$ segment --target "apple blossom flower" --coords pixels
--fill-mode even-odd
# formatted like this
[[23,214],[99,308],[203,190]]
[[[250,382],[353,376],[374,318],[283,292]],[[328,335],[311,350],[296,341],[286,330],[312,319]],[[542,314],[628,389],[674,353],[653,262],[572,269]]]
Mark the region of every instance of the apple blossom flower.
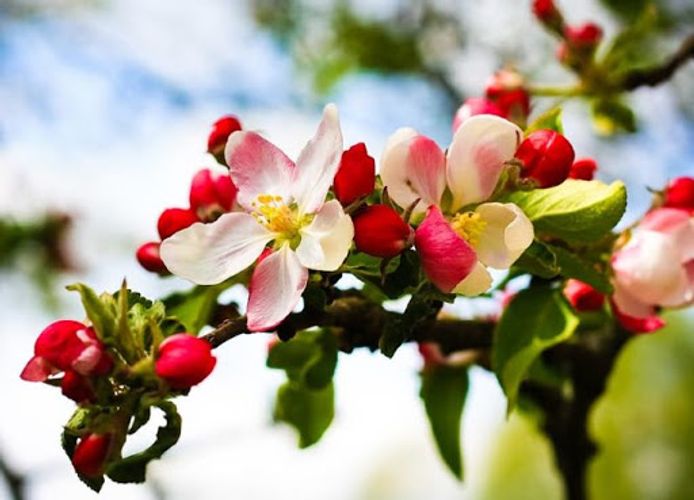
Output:
[[561,134],[552,130],[545,129],[535,131],[528,135],[518,148],[514,156],[522,162],[521,176],[535,180],[541,188],[546,188],[560,184],[568,177],[575,156],[573,148],[567,139]]
[[596,161],[591,158],[588,157],[575,160],[570,169],[568,177],[570,178],[582,180],[593,180],[596,171],[598,167]]
[[657,317],[658,308],[680,308],[694,303],[694,217],[686,210],[671,208],[660,208],[650,212],[640,223],[628,243],[613,255],[612,266],[614,273],[614,293],[612,298],[618,317],[626,328],[637,331],[650,331],[663,326],[664,322]]
[[190,210],[196,215],[198,219],[204,222],[210,222],[215,220],[221,214],[231,211],[234,203],[237,191],[236,187],[233,183],[227,171],[221,172],[216,172],[210,169],[202,169],[195,174],[192,180],[189,194]]
[[139,247],[136,252],[136,257],[141,266],[148,271],[159,274],[163,276],[170,274],[160,257],[160,242],[147,242]]
[[79,322],[68,320],[61,320],[51,324],[41,332],[35,343],[35,355],[27,364],[20,375],[22,379],[29,381],[45,381],[51,374],[73,370],[82,376],[103,375],[109,372],[113,365],[113,361],[96,335],[93,329]]
[[180,333],[168,337],[159,345],[157,357],[155,364],[155,373],[172,387],[176,389],[187,389],[203,381],[212,371],[216,363],[216,359],[211,352],[211,345],[204,340],[186,333]]
[[605,301],[605,296],[589,285],[579,280],[573,279],[568,279],[563,291],[565,297],[575,310],[581,312],[587,312],[601,310]]
[[162,240],[167,238],[177,232],[188,227],[194,223],[200,220],[192,209],[174,208],[168,208],[162,212],[158,220],[157,227],[159,235]]
[[664,206],[666,207],[679,208],[694,211],[694,178],[690,177],[679,177],[672,180],[668,185],[664,193]]
[[339,268],[349,252],[354,232],[352,220],[344,211],[338,200],[324,201],[337,171],[342,153],[342,138],[336,106],[327,105],[321,123],[313,139],[308,142],[295,164],[282,151],[254,132],[238,131],[229,136],[225,154],[232,181],[238,189],[237,202],[242,210],[225,214],[210,224],[196,223],[164,240],[161,247],[162,258],[170,272],[199,284],[217,284],[253,265],[269,243],[274,251],[256,266],[251,279],[247,312],[247,324],[250,331],[265,331],[274,328],[295,308],[307,284],[309,269],[320,271],[333,271]]
[[76,447],[72,456],[71,460],[75,469],[80,475],[88,477],[97,477],[103,474],[111,445],[113,437],[109,434],[103,434],[91,433],[82,437]]
[[355,245],[358,250],[373,256],[387,258],[396,256],[411,246],[414,239],[414,232],[409,224],[392,208],[386,205],[379,204],[366,207],[353,215]]
[[392,200],[404,209],[419,199],[420,203],[413,209],[415,213],[427,212],[424,219],[415,232],[415,244],[427,277],[442,291],[474,296],[487,291],[493,281],[487,268],[508,269],[532,242],[534,235],[533,225],[519,207],[511,203],[482,203],[492,195],[507,161],[512,159],[522,136],[521,130],[513,123],[494,115],[478,115],[467,119],[456,132],[446,154],[434,141],[408,128],[398,130],[388,141],[382,159],[381,176]]
[[343,206],[347,206],[361,198],[368,196],[373,192],[375,185],[375,163],[373,158],[369,156],[366,147],[364,143],[358,143],[343,152],[341,159],[339,168],[334,179],[334,190],[336,198],[341,202]]
[[473,97],[465,100],[456,112],[452,126],[453,133],[455,133],[462,123],[472,116],[483,114],[490,114],[502,117],[507,118],[504,112],[499,106],[489,99],[480,97]]
[[242,126],[238,118],[232,115],[227,115],[218,119],[213,125],[212,130],[208,137],[207,151],[215,157],[219,163],[224,164],[224,149],[228,139],[229,135],[242,129]]

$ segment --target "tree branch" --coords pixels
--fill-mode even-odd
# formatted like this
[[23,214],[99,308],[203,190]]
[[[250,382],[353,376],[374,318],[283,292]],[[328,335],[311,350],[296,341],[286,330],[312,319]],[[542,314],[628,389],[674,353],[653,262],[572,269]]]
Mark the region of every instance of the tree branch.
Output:
[[694,59],[694,32],[686,37],[676,52],[669,57],[663,64],[651,68],[640,70],[633,70],[626,75],[620,87],[624,90],[633,90],[641,86],[656,86],[670,79],[677,70],[691,59]]
[[[277,329],[278,336],[285,340],[293,337],[297,331],[316,326],[331,327],[337,330],[339,348],[346,353],[356,348],[364,347],[374,350],[378,349],[379,341],[387,320],[400,314],[384,310],[380,305],[352,292],[335,300],[322,311],[303,311],[289,315]],[[409,341],[438,343],[444,354],[461,350],[476,349],[487,349],[491,346],[494,323],[490,321],[461,320],[449,318],[442,318],[420,324],[414,330]],[[212,331],[201,337],[215,348],[240,335],[249,333],[245,317],[237,317],[226,320]]]

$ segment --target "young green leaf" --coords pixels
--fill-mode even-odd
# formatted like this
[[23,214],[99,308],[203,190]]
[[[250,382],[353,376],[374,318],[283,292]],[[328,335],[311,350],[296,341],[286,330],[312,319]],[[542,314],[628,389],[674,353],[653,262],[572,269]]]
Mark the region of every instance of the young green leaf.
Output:
[[163,299],[168,315],[176,319],[185,326],[186,330],[190,333],[199,333],[201,329],[209,323],[216,307],[218,296],[229,286],[226,282],[222,284],[211,286],[197,286],[186,292],[177,292]]
[[281,386],[278,390],[274,413],[274,420],[289,423],[299,432],[299,447],[305,448],[314,444],[320,439],[331,423],[334,416],[334,390],[332,382],[321,389],[311,389],[303,385],[290,380]]
[[461,419],[465,400],[469,384],[467,367],[458,367],[441,365],[425,368],[421,374],[422,382],[420,396],[423,400],[431,428],[439,453],[450,470],[460,481],[463,477],[463,467],[460,440]]
[[533,223],[538,234],[553,236],[569,241],[591,241],[602,237],[618,223],[626,208],[626,190],[624,184],[618,181],[608,185],[598,181],[586,181],[570,179],[557,186],[550,188],[516,192],[508,196],[508,201],[515,203],[521,208]]
[[514,264],[514,267],[521,269],[526,272],[542,278],[549,279],[557,276],[560,272],[560,267],[558,266],[556,256],[548,246],[541,242],[535,240]]
[[562,115],[562,108],[558,107],[553,107],[543,113],[539,116],[526,128],[525,135],[527,137],[531,133],[538,130],[549,129],[563,134]]
[[162,401],[155,405],[163,411],[166,417],[166,424],[158,430],[155,442],[148,448],[143,451],[130,456],[109,465],[106,472],[107,476],[114,481],[121,483],[140,483],[145,481],[146,471],[146,467],[149,462],[153,460],[158,459],[170,448],[175,445],[180,436],[181,428],[181,419],[174,404],[167,401]]
[[267,366],[271,368],[282,369],[286,371],[289,380],[305,386],[311,389],[321,389],[331,383],[337,360],[337,341],[335,336],[328,328],[318,330],[306,330],[298,332],[295,337],[288,341],[279,343],[273,346],[268,355]]
[[534,287],[522,291],[514,297],[504,312],[496,328],[492,356],[492,366],[507,397],[509,413],[516,404],[519,387],[531,365],[543,351],[571,337],[579,324],[579,320],[562,296],[560,291],[546,287]]
[[116,333],[116,311],[112,308],[110,303],[105,303],[102,297],[100,297],[89,287],[81,283],[77,283],[66,287],[68,291],[75,291],[80,294],[82,303],[88,318],[91,322],[97,335],[104,343],[111,343],[115,337]]
[[601,270],[596,268],[595,263],[590,262],[579,255],[565,248],[553,245],[548,245],[549,248],[556,257],[562,275],[568,278],[573,278],[584,282],[590,285],[597,290],[606,294],[612,294],[613,288],[606,270]]

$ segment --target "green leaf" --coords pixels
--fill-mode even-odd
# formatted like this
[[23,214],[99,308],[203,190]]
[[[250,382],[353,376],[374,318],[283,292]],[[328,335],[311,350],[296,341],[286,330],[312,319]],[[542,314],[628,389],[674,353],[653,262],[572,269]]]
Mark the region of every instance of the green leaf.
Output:
[[441,307],[441,302],[454,300],[454,296],[450,294],[443,294],[425,281],[412,296],[403,314],[390,316],[385,325],[379,343],[380,350],[387,357],[392,357],[400,346],[411,337],[412,333],[422,322],[430,319],[437,314]]
[[560,271],[560,267],[558,266],[556,256],[548,246],[541,242],[535,240],[514,264],[514,267],[518,268],[533,275],[548,279],[552,278],[558,275]]
[[110,296],[111,300],[105,302],[105,294],[100,297],[89,287],[81,283],[77,283],[66,287],[70,291],[75,291],[80,294],[82,303],[86,313],[100,339],[104,342],[110,344],[115,339],[116,329],[116,309],[111,305],[116,304]]
[[177,292],[163,299],[168,315],[179,321],[186,329],[190,333],[198,334],[203,327],[209,324],[210,321],[217,305],[217,299],[222,292],[230,286],[226,282],[219,285],[209,286],[197,286],[186,292]]
[[543,113],[534,120],[527,128],[524,135],[526,136],[535,131],[545,129],[553,130],[560,133],[563,133],[562,117],[562,109],[559,107],[553,107]]
[[268,355],[267,367],[285,370],[290,380],[311,389],[322,389],[331,383],[337,361],[337,341],[335,336],[328,328],[318,330],[306,330],[298,332],[291,340],[279,343],[272,347]]
[[597,290],[605,294],[611,294],[613,290],[613,286],[610,282],[606,269],[597,268],[595,264],[590,262],[579,255],[565,248],[548,244],[549,248],[556,257],[562,275],[568,278],[573,278],[584,282],[590,285]]
[[561,184],[551,188],[514,192],[506,198],[520,207],[533,223],[537,233],[556,237],[569,241],[592,241],[604,236],[608,232],[619,222],[626,208],[626,190],[623,183],[618,181],[608,185],[598,181],[587,181],[568,179]]
[[422,371],[421,376],[422,382],[420,396],[423,400],[431,428],[439,453],[450,470],[458,479],[463,480],[463,471],[460,438],[461,419],[469,382],[468,378],[467,367],[459,367],[441,365],[429,367]]
[[321,389],[311,389],[290,380],[281,386],[278,390],[274,414],[275,421],[289,423],[299,432],[299,447],[305,448],[314,444],[320,439],[331,423],[334,416],[334,390],[332,382]]
[[607,136],[622,132],[634,133],[637,130],[636,117],[631,108],[616,98],[594,100],[591,110],[594,128],[600,133]]
[[146,471],[146,467],[149,462],[159,458],[179,440],[181,429],[181,419],[174,404],[163,400],[155,405],[165,413],[166,419],[166,424],[158,430],[155,443],[145,450],[113,463],[108,466],[106,473],[108,477],[114,481],[121,483],[141,483],[145,481]]
[[536,287],[524,290],[514,297],[504,312],[496,328],[492,356],[492,366],[508,399],[508,411],[512,410],[516,403],[519,387],[531,365],[543,351],[571,337],[579,324],[579,320],[563,298],[560,291],[544,287]]

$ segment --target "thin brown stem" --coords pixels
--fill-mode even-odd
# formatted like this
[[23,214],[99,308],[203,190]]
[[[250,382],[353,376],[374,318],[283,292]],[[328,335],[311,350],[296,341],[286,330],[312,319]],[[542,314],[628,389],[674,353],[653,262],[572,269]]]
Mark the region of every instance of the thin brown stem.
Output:
[[645,69],[631,71],[626,75],[621,84],[620,88],[627,91],[635,89],[642,86],[656,86],[672,78],[675,72],[690,60],[694,58],[694,32],[686,37],[676,52],[660,65]]

